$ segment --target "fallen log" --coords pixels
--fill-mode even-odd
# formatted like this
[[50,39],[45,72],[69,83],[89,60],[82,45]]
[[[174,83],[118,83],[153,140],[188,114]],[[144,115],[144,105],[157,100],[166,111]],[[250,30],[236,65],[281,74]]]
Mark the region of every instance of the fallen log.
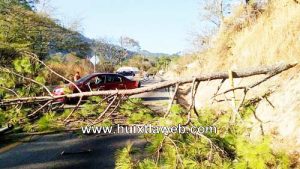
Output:
[[[219,72],[204,74],[200,74],[196,76],[177,80],[173,80],[161,82],[145,87],[135,89],[123,90],[118,90],[96,91],[76,93],[58,96],[47,96],[29,97],[25,97],[9,99],[4,99],[0,101],[0,106],[6,105],[26,103],[32,102],[53,101],[60,98],[74,98],[88,96],[98,96],[117,95],[121,95],[128,96],[148,92],[158,89],[164,88],[178,84],[192,83],[195,80],[199,82],[202,81],[222,79],[228,79],[228,71],[224,72]],[[291,64],[281,63],[269,66],[264,66],[253,68],[248,68],[248,69],[232,71],[233,78],[243,78],[258,75],[262,75],[269,74],[276,75],[297,65],[297,63]]]

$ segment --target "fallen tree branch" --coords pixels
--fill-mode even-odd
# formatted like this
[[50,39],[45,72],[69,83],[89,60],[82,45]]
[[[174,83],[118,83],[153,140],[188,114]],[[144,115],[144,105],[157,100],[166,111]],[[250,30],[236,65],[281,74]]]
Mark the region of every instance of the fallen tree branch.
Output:
[[82,101],[83,96],[81,96],[78,101],[75,107],[70,113],[64,120],[65,124],[67,121],[79,107]]
[[41,83],[37,82],[37,81],[30,78],[26,77],[11,70],[7,68],[1,67],[0,66],[0,71],[14,75],[24,79],[32,82],[40,86],[45,89],[50,96],[52,96],[52,94],[48,88],[44,85]]
[[222,79],[219,85],[218,86],[217,90],[216,91],[211,99],[213,99],[212,103],[213,105],[214,101],[216,101],[215,96],[217,95],[223,84],[226,80],[227,79]]
[[1,88],[8,91],[12,93],[17,97],[19,98],[20,96],[13,90],[9,88],[3,87],[5,86],[0,86],[0,88]]
[[157,166],[160,158],[160,151],[162,150],[163,144],[165,140],[166,136],[165,135],[160,143],[160,145],[156,151],[157,153],[156,164]]
[[93,123],[94,124],[104,116],[107,111],[108,111],[116,100],[118,96],[116,94],[116,97],[115,95],[113,99],[106,108],[99,116]]
[[114,108],[112,110],[106,117],[110,117],[117,109],[118,107],[119,109],[119,106],[121,103],[124,97],[125,96],[121,96],[121,97],[118,101]]
[[246,86],[241,86],[229,89],[221,93],[215,95],[211,98],[215,98],[217,96],[225,94],[232,91],[238,90],[242,89],[247,91],[246,92],[252,88],[253,88],[259,85],[272,77],[280,73],[281,72],[277,73],[279,72],[271,72],[269,73],[268,74],[268,75],[262,79],[250,85]]
[[[216,72],[218,73],[202,74],[195,77],[187,78],[179,80],[173,80],[162,82],[149,86],[141,88],[125,90],[116,90],[98,91],[86,92],[69,94],[65,95],[51,97],[51,96],[28,97],[9,99],[5,99],[0,102],[0,105],[4,105],[9,103],[14,102],[18,104],[25,102],[37,102],[44,101],[53,100],[66,97],[67,98],[73,98],[87,96],[100,96],[115,95],[113,94],[126,96],[129,95],[133,95],[151,91],[158,89],[164,88],[170,86],[172,86],[178,83],[182,84],[189,83],[193,82],[194,78],[197,81],[201,81],[221,79],[228,79],[228,72]],[[233,78],[243,78],[251,76],[259,75],[268,74],[272,73],[272,77],[273,76],[291,68],[298,64],[287,64],[281,63],[276,65],[268,66],[264,66],[255,68],[251,68],[239,71],[233,71]]]
[[[103,120],[101,119],[109,109],[115,101],[116,98],[117,100],[117,96],[115,96],[113,101],[108,106],[105,111],[103,111],[101,115],[93,122],[92,123],[90,126],[93,126],[102,122]],[[125,96],[121,96],[121,98],[120,98],[115,106],[111,111],[106,117],[110,117],[117,109],[121,103],[124,97]]]
[[175,89],[175,90],[169,104],[166,112],[164,116],[165,119],[169,114],[172,107],[172,105],[175,99],[175,97],[177,93],[179,87],[179,83],[177,83]]
[[[199,82],[194,79],[193,83],[192,83],[191,98],[191,103],[188,109],[187,121],[186,122],[184,125],[186,126],[187,125],[191,122],[191,118],[192,108],[194,109],[192,110],[196,110],[195,105],[195,96],[197,92],[198,85],[201,83]],[[195,112],[197,116],[199,115],[197,114],[199,113]]]
[[32,113],[26,116],[31,117],[35,116],[40,110],[41,110],[45,107],[49,105],[48,104],[52,103],[51,102],[51,100],[50,100],[47,102],[39,108]]
[[183,165],[183,161],[181,157],[180,158],[180,153],[178,149],[178,147],[174,141],[168,136],[164,136],[169,139],[169,140],[173,145],[175,149],[176,153],[176,164],[179,162],[182,167]]

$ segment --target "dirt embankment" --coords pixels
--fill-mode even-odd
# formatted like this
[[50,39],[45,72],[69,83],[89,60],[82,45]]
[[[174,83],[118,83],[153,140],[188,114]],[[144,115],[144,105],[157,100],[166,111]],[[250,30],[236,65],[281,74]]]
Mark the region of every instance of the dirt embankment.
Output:
[[[272,137],[272,146],[275,151],[286,151],[295,158],[300,159],[300,84],[300,64],[298,66],[272,78],[266,82],[250,90],[246,97],[247,100],[257,98],[259,99],[267,93],[271,91],[272,92],[268,97],[264,97],[258,104],[254,114],[251,118],[252,124],[251,139],[256,140],[262,136],[262,134]],[[231,102],[215,102],[212,104],[212,98],[221,82],[219,79],[218,81],[204,82],[200,83],[196,97],[196,106],[198,109],[210,107],[220,110],[227,110],[232,111],[230,107]],[[246,86],[264,77],[261,76],[242,79],[237,79],[234,81],[236,86]],[[220,93],[231,88],[227,79],[220,89]],[[236,100],[241,100],[243,94],[241,90],[240,92],[235,92]],[[187,103],[190,103],[190,93],[189,93],[183,97]],[[181,87],[187,89],[192,86],[190,85],[191,84]],[[232,93],[226,94],[227,98],[231,98]],[[217,100],[224,100],[222,94]]]
[[[171,64],[165,77],[184,77],[194,75],[203,72],[210,72],[218,70],[226,71],[230,69],[241,69],[263,65],[269,65],[283,61],[289,63],[300,62],[300,4],[292,0],[274,0],[262,9],[258,9],[253,7],[240,7],[231,18],[227,18],[217,36],[211,43],[212,48],[205,51],[193,54],[193,58],[186,65],[182,65],[180,60]],[[264,134],[272,136],[274,149],[283,149],[287,150],[291,153],[300,153],[300,65],[282,73],[270,79],[266,82],[250,90],[245,99],[259,98],[271,90],[271,94],[266,98],[264,98],[258,103],[256,111],[256,118],[253,117],[252,138],[255,139],[261,135],[261,126],[262,126]],[[212,106],[216,108],[229,108],[230,106],[225,102],[216,102],[212,105],[212,98],[218,87],[221,81],[211,81],[209,82],[201,82],[196,97],[196,104],[198,108]],[[234,79],[235,86],[247,86],[262,78],[262,76],[258,76],[242,79]],[[229,82],[225,81],[220,90],[220,92],[230,88]],[[241,99],[242,91],[236,93],[237,100]],[[185,64],[189,56],[186,56],[183,60]],[[231,99],[231,93],[226,96]],[[185,99],[190,100],[188,94]],[[220,96],[218,100],[225,100]],[[186,84],[185,88],[190,87]]]

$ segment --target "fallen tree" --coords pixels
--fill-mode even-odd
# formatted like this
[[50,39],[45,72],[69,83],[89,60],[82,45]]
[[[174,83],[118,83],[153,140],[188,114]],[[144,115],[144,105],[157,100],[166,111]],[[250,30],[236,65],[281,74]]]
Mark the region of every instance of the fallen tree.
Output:
[[[182,79],[160,82],[149,86],[135,89],[125,90],[92,91],[88,92],[83,92],[79,90],[79,93],[68,94],[60,96],[55,96],[50,93],[49,89],[46,90],[49,95],[33,97],[20,97],[14,90],[7,88],[3,88],[13,94],[12,98],[0,100],[0,106],[3,107],[12,108],[14,105],[22,107],[24,103],[28,104],[33,110],[26,115],[23,119],[19,119],[17,123],[21,124],[24,119],[35,119],[44,112],[52,112],[51,104],[60,98],[79,98],[79,100],[71,112],[63,119],[59,119],[56,123],[68,130],[76,130],[76,124],[72,128],[72,123],[80,122],[81,125],[85,124],[91,126],[93,126],[103,122],[105,118],[115,118],[111,115],[115,112],[118,112],[118,108],[121,106],[122,102],[126,100],[130,101],[129,96],[142,93],[149,92],[159,89],[174,86],[176,86],[167,110],[162,118],[167,119],[174,100],[175,100],[177,91],[180,85],[191,83],[191,100],[192,102],[183,115],[187,119],[181,126],[187,126],[191,124],[193,120],[192,112],[198,117],[200,117],[200,113],[195,109],[195,98],[197,91],[200,82],[207,81],[218,80],[218,79],[222,80],[220,85],[213,97],[223,95],[227,103],[226,93],[235,91],[236,90],[244,90],[244,96],[238,106],[232,106],[232,110],[231,118],[233,123],[234,123],[237,116],[243,121],[239,114],[240,108],[244,102],[245,97],[248,91],[264,82],[274,76],[279,74],[284,71],[296,66],[296,64],[288,64],[282,63],[273,65],[251,68],[240,70],[225,72],[219,72],[203,74],[199,74],[193,77],[189,77]],[[95,116],[86,118],[78,118],[74,112],[77,110],[81,103],[83,97],[88,97],[90,96],[103,96],[100,101],[93,103],[97,106],[101,106],[105,101],[105,108]],[[259,80],[246,86],[236,86],[238,87],[231,86],[231,88],[219,94],[220,87],[226,79],[233,82],[233,78],[244,78],[257,75],[266,75]],[[224,157],[228,157],[232,156],[230,151],[219,146],[218,143],[209,137],[203,134],[197,134],[197,136],[205,139],[210,147],[210,152],[207,157],[212,160],[212,152],[215,151]],[[160,145],[167,139],[176,147],[177,147],[176,143],[169,136],[165,136]],[[0,129],[0,133],[5,133],[12,128],[10,122],[7,128]],[[63,79],[65,78],[49,68],[42,61],[38,60],[41,63],[52,72]],[[161,146],[157,151],[157,160],[160,156]],[[37,84],[34,79],[23,78]],[[8,73],[12,70],[1,69]],[[44,89],[47,86],[41,85]],[[15,75],[17,73],[11,73]]]
[[[23,97],[8,99],[4,99],[0,101],[0,105],[5,105],[18,104],[32,102],[43,102],[52,100],[53,101],[60,98],[73,98],[93,96],[100,96],[119,95],[128,96],[148,92],[158,89],[169,87],[178,84],[182,84],[191,83],[194,81],[198,82],[211,80],[224,79],[228,79],[229,77],[228,72],[215,72],[217,73],[200,74],[194,77],[190,77],[183,79],[166,81],[157,83],[150,86],[135,89],[123,90],[117,90],[97,91],[83,92],[63,95],[57,96],[49,96],[27,97]],[[280,63],[275,65],[268,66],[264,66],[253,68],[248,68],[248,69],[232,71],[233,78],[243,78],[258,75],[266,75],[270,78],[276,75],[297,65],[297,63],[291,64]],[[261,83],[257,83],[258,86]]]
[[[226,79],[233,81],[233,78],[242,78],[259,75],[266,75],[260,80],[247,86],[231,88],[223,93],[216,92],[214,97],[223,94],[227,102],[225,94],[235,90],[244,90],[244,97],[238,106],[233,106],[233,111],[237,116],[239,113],[239,109],[243,103],[247,92],[252,88],[264,82],[270,78],[276,75],[297,65],[297,63],[291,64],[280,63],[274,65],[257,67],[240,70],[230,71],[230,73],[226,72],[220,72],[201,74],[191,77],[180,79],[161,82],[145,87],[127,90],[116,90],[98,91],[82,92],[80,89],[78,93],[75,93],[57,96],[52,95],[49,89],[44,85],[39,83],[34,80],[16,73],[12,70],[0,67],[0,71],[20,77],[26,80],[39,85],[46,90],[47,95],[43,96],[21,97],[15,93],[13,89],[2,88],[11,93],[14,93],[15,97],[0,100],[0,106],[6,109],[13,108],[10,106],[16,105],[20,107],[19,110],[25,103],[33,109],[30,113],[27,114],[26,118],[33,119],[37,117],[43,112],[48,112],[53,110],[53,105],[59,98],[68,98],[66,99],[78,98],[78,101],[76,105],[73,109],[63,121],[65,124],[69,123],[71,118],[82,102],[82,97],[99,96],[103,96],[103,99],[96,104],[100,106],[103,102],[107,102],[107,105],[103,112],[92,122],[89,123],[93,125],[103,121],[103,117],[111,116],[116,111],[123,100],[128,100],[129,96],[152,91],[163,88],[167,88],[172,86],[176,86],[176,88],[170,103],[169,104],[168,109],[164,116],[166,119],[168,115],[179,86],[188,83],[192,83],[192,102],[189,107],[187,121],[184,125],[189,125],[192,111],[198,116],[198,113],[195,107],[195,97],[199,83],[203,81],[209,81],[222,79],[221,85]],[[27,52],[23,53],[41,64],[52,73],[73,85],[77,88],[76,84],[62,76],[53,70],[43,62],[34,54]],[[233,118],[235,120],[235,114]],[[21,122],[24,119],[20,119]]]

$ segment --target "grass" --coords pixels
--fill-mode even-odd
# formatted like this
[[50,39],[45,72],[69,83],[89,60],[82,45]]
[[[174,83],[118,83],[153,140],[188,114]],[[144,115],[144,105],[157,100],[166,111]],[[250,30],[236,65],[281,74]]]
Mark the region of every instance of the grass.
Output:
[[296,4],[294,0],[273,0],[263,9],[259,9],[248,6],[249,7],[239,7],[234,11],[232,16],[225,19],[223,24],[216,36],[212,41],[212,47],[204,51],[198,52],[192,55],[180,58],[170,66],[171,70],[174,65],[188,65],[187,62],[192,63],[191,61],[199,61],[198,66],[189,70],[183,69],[178,73],[174,67],[174,73],[179,75],[183,73],[182,75],[197,71],[211,71],[243,68],[251,66],[267,65],[283,61],[291,63],[296,62],[300,62],[300,37],[300,4]]

